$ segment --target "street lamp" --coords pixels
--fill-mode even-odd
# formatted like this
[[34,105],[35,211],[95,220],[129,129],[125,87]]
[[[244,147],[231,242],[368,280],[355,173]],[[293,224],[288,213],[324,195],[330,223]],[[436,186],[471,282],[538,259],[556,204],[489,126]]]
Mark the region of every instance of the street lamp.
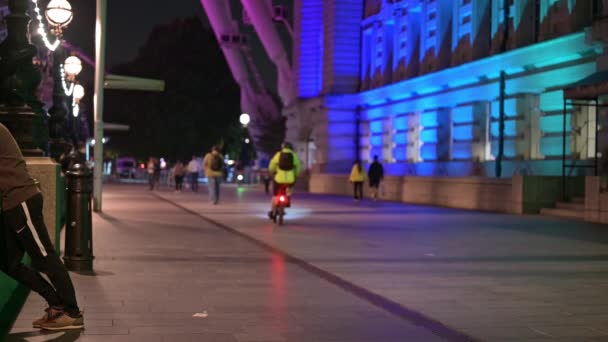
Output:
[[242,113],[240,116],[239,120],[242,125],[246,127],[250,122],[250,115],[246,113]]
[[80,108],[79,105],[81,100],[84,96],[85,95],[85,91],[83,86],[79,84],[76,84],[73,91],[73,109],[72,113],[74,118],[78,117]]
[[73,94],[74,100],[77,102],[75,103],[79,103],[82,98],[84,97],[85,93],[84,87],[80,84],[76,84],[74,88]]
[[63,28],[64,28],[72,21],[73,17],[73,13],[71,5],[67,0],[51,0],[48,4],[45,13],[46,17],[48,21],[51,26],[53,33],[59,38],[61,37]]
[[82,63],[80,59],[78,57],[74,56],[70,56],[65,60],[64,65],[64,69],[66,74],[71,82],[74,82],[75,78],[82,70]]
[[[47,6],[45,13],[50,26],[53,33],[57,39],[56,44],[51,46],[47,45],[53,52],[53,76],[54,80],[53,97],[53,105],[49,110],[50,120],[49,118],[50,153],[51,157],[58,161],[62,154],[72,147],[70,143],[63,137],[71,137],[67,140],[72,140],[73,127],[69,129],[73,125],[73,121],[68,118],[69,109],[66,103],[66,98],[72,95],[75,86],[74,82],[76,77],[82,70],[82,63],[79,58],[75,56],[71,56],[64,60],[65,54],[61,44],[61,37],[64,29],[70,23],[73,18],[73,12],[70,3],[66,0],[51,0]],[[40,30],[43,38],[47,38],[41,23]],[[70,84],[66,85],[66,77]],[[44,39],[46,44],[49,39]],[[72,98],[72,106],[75,102]],[[36,6],[37,14],[39,11]],[[66,125],[66,120],[69,120]]]
[[8,35],[0,45],[0,97],[0,121],[11,131],[25,156],[42,156],[42,148],[45,144],[47,139],[44,132],[44,119],[42,105],[37,99],[35,93],[41,79],[39,71],[34,67],[33,60],[37,53],[36,48],[30,44],[28,33],[28,26],[30,19],[27,14],[28,6],[28,0],[10,0],[8,4],[10,14],[6,18],[6,22]]

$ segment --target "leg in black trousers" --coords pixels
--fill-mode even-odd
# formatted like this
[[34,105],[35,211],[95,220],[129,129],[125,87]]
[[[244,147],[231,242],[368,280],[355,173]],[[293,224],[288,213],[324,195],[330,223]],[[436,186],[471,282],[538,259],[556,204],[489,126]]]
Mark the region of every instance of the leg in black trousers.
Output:
[[190,174],[191,180],[192,191],[197,192],[198,192],[198,173],[192,173]]
[[357,199],[363,199],[363,182],[354,182],[354,198]]
[[[43,202],[42,195],[36,195],[25,202],[16,207],[3,212],[4,235],[6,239],[6,252],[2,265],[3,271],[23,285],[38,293],[53,307],[62,307],[70,316],[75,317],[79,315],[79,309],[77,303],[73,284],[67,271],[54,249],[45,226],[42,212]],[[33,270],[20,262],[25,251],[31,257]],[[47,275],[51,283],[47,282],[38,272],[42,272]]]

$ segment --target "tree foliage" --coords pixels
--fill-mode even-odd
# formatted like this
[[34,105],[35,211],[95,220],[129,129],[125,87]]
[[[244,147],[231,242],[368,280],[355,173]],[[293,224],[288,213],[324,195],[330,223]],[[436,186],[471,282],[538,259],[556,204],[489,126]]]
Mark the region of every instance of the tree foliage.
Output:
[[151,156],[164,157],[170,160],[180,159],[187,160],[192,155],[200,155],[210,150],[211,146],[225,140],[231,130],[238,122],[240,112],[239,97],[239,89],[233,79],[212,31],[208,27],[204,27],[197,17],[176,20],[170,24],[156,27],[133,61],[113,68],[111,73],[164,80],[167,88],[161,93],[143,92],[118,90],[108,91],[106,98],[105,121],[130,125],[130,131],[124,133],[116,132],[112,133],[109,148],[117,150],[122,155],[130,155],[141,159]]

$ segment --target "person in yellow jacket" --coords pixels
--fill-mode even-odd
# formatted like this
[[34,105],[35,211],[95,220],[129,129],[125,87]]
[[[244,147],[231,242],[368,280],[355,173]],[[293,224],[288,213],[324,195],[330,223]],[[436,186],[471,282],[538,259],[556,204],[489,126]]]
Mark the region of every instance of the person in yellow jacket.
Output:
[[301,170],[301,163],[297,155],[293,150],[293,146],[288,142],[286,142],[281,145],[281,150],[274,155],[269,164],[269,172],[274,174],[273,197],[269,217],[273,220],[273,215],[276,204],[276,198],[282,187],[288,187],[288,195],[291,196],[291,188],[295,183],[297,178],[300,174]]
[[359,160],[358,160],[353,163],[353,165],[349,179],[353,184],[354,188],[354,197],[355,201],[359,201],[359,200],[363,199],[363,185],[366,179],[366,174]]
[[223,157],[218,146],[213,146],[211,152],[207,153],[203,160],[203,167],[205,175],[208,179],[209,197],[211,202],[215,205],[219,204],[220,189],[220,185],[222,181],[224,172],[224,168]]

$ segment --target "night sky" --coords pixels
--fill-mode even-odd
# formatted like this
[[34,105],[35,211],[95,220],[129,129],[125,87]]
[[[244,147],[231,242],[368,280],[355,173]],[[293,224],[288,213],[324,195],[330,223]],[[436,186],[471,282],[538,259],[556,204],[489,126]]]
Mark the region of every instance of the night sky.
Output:
[[[168,24],[178,18],[193,16],[201,18],[204,22],[208,21],[199,0],[181,0],[169,2],[165,0],[108,0],[108,14],[106,60],[106,70],[111,70],[113,66],[131,61],[135,57],[154,27],[158,25]],[[71,0],[70,2],[74,10],[74,18],[64,33],[64,39],[82,50],[93,59],[95,58],[95,32],[96,0]],[[87,92],[83,101],[82,109],[92,121],[92,97],[94,77],[94,67],[85,64],[82,72],[78,77],[79,81],[84,85]],[[46,6],[46,1],[41,1],[41,7]],[[146,76],[155,80],[156,75]]]
[[[159,24],[168,24],[174,19],[181,17],[192,16],[204,17],[202,6],[198,0],[181,0],[169,2],[165,0],[108,0],[108,16],[106,62],[109,67],[121,63],[127,62],[134,58],[153,27]],[[94,57],[95,0],[74,0],[70,2],[74,9],[74,19],[66,31],[65,38],[82,49],[91,56]]]

